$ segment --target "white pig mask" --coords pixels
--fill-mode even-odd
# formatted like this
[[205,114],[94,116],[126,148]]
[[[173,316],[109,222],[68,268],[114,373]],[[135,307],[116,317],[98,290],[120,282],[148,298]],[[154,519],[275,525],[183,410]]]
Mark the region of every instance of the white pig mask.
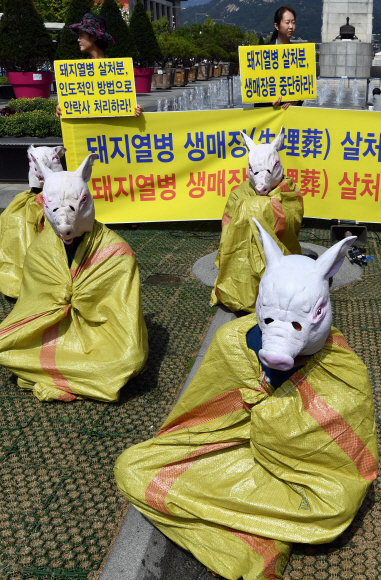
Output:
[[266,268],[259,286],[259,292],[256,304],[256,313],[259,326],[262,332],[262,348],[259,352],[259,357],[262,363],[271,368],[281,370],[289,370],[295,366],[294,359],[300,355],[311,355],[322,349],[330,332],[332,321],[332,315],[329,292],[329,278],[337,272],[343,263],[346,252],[357,238],[353,236],[345,238],[330,248],[315,261],[307,256],[297,255],[284,256],[276,243],[255,218],[252,218],[258,229],[266,260]]
[[37,159],[36,160],[50,169],[54,172],[59,172],[63,171],[60,158],[64,155],[66,148],[62,146],[51,147],[41,146],[36,148],[32,144],[27,151],[29,162],[29,171],[28,178],[30,187],[42,188],[43,178],[39,172],[33,159]]
[[38,171],[42,174],[44,181],[43,191],[44,211],[47,219],[55,232],[67,245],[71,244],[74,238],[92,230],[94,224],[95,214],[93,199],[87,184],[90,179],[94,161],[99,156],[93,153],[87,156],[75,172],[64,171],[57,174],[34,158]]
[[276,188],[282,180],[283,176],[283,167],[278,153],[283,144],[284,138],[284,128],[282,127],[278,136],[269,144],[262,144],[256,145],[254,141],[249,137],[245,133],[241,132],[242,141],[248,150],[248,174],[249,180],[258,195],[264,196],[269,194],[272,190]]

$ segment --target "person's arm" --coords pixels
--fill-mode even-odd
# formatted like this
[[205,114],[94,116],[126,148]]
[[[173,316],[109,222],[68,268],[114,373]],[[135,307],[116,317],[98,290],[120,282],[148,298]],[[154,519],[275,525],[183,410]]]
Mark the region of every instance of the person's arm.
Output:
[[[300,106],[299,103],[303,103],[303,101],[293,101],[289,102],[285,102],[281,105],[284,110],[287,110],[289,106]],[[282,96],[281,96],[272,103],[273,107],[275,107],[280,106],[282,98]]]

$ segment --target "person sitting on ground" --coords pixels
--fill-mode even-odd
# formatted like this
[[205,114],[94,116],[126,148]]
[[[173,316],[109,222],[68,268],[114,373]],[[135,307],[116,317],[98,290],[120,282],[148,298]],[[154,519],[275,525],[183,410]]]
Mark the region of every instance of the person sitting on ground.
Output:
[[[102,16],[91,13],[86,13],[83,17],[80,23],[73,24],[68,27],[74,35],[78,36],[78,41],[80,50],[85,53],[88,53],[91,59],[102,59],[107,58],[104,52],[108,45],[113,45],[115,42],[111,35],[106,32],[106,21]],[[139,117],[142,111],[142,107],[137,104],[134,114],[135,117]],[[57,105],[56,110],[56,116],[60,117],[62,113],[60,105]]]

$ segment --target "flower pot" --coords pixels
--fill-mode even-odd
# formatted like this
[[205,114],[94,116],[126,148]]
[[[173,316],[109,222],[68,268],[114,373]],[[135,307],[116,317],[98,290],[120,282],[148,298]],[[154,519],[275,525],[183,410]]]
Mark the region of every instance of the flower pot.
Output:
[[190,68],[188,78],[188,82],[195,82],[197,79],[198,71],[198,67],[196,66],[194,66]]
[[187,68],[179,68],[177,69],[176,70],[175,77],[174,86],[185,86],[187,83],[188,79],[189,69]]
[[151,88],[152,79],[154,72],[154,68],[134,68],[135,87],[136,93],[151,93]]
[[17,99],[18,98],[35,98],[35,97],[50,98],[51,86],[54,79],[54,73],[50,71],[40,71],[38,72],[10,72],[7,74],[9,82],[13,87]]
[[198,80],[208,80],[210,76],[210,64],[208,63],[204,64],[199,64],[198,69]]
[[167,74],[166,72],[161,71],[159,72],[158,72],[153,75],[153,79],[154,87],[158,89],[167,89],[171,88],[172,84],[171,83],[171,73]]

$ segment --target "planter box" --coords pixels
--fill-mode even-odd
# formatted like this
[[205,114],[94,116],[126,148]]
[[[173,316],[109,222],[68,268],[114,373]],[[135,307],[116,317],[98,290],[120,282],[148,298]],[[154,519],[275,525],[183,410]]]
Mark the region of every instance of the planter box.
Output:
[[221,76],[229,76],[233,74],[233,63],[225,62],[223,63],[221,63]]
[[153,75],[153,83],[155,88],[162,89],[170,89],[174,84],[175,69],[168,68],[164,71],[158,72]]
[[154,68],[134,68],[135,87],[136,93],[150,93],[151,91],[152,78],[154,73]]
[[[0,182],[5,182],[28,183],[29,162],[27,155],[27,150],[30,145],[39,146],[51,146],[63,145],[62,139],[58,137],[40,138],[26,137],[22,138],[10,137],[0,138]],[[61,157],[61,164],[66,171],[66,165],[65,158]]]
[[188,82],[194,82],[197,80],[198,74],[198,67],[194,66],[190,68],[188,76]]
[[189,68],[180,68],[176,69],[175,77],[174,86],[184,86],[187,84],[188,80]]
[[198,80],[208,80],[210,75],[210,65],[209,63],[207,64],[199,64],[198,67]]
[[215,77],[219,77],[221,76],[221,72],[222,68],[221,65],[214,65],[213,72],[213,76]]
[[10,83],[13,87],[17,99],[18,98],[36,98],[34,97],[50,98],[51,86],[54,79],[54,73],[50,71],[41,71],[37,72],[9,72],[7,76]]
[[8,84],[9,85],[0,85],[0,99],[5,100],[9,100],[15,98],[16,98],[12,85]]

